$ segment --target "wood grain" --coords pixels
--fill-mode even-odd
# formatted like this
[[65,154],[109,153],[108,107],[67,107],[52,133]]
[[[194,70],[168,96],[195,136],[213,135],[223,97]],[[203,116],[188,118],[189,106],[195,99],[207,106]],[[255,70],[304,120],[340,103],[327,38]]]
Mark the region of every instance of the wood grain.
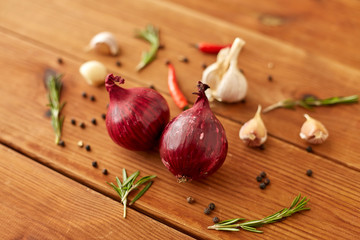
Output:
[[292,2],[284,0],[267,1],[265,0],[256,1],[236,0],[229,0],[221,1],[221,7],[219,7],[220,2],[215,0],[211,1],[171,0],[166,0],[219,19],[280,40],[288,43],[305,50],[310,53],[323,56],[353,67],[358,68],[360,63],[360,55],[354,53],[358,47],[358,40],[360,36],[360,18],[358,17],[360,13],[360,2],[355,0],[336,0],[332,1],[304,0],[297,2]]
[[[244,71],[249,83],[249,91],[245,104],[228,104],[214,103],[212,109],[220,115],[238,122],[243,123],[251,118],[259,104],[265,107],[277,101],[292,98],[300,98],[305,94],[312,94],[320,98],[360,94],[360,89],[357,83],[360,76],[359,70],[302,49],[219,19],[166,1],[117,1],[109,0],[100,6],[97,1],[77,2],[71,1],[51,2],[39,0],[30,2],[20,1],[1,1],[0,6],[4,14],[0,15],[0,24],[6,32],[13,31],[21,37],[51,49],[57,49],[59,54],[83,61],[95,58],[105,63],[110,71],[118,73],[130,80],[145,85],[153,84],[163,93],[169,94],[166,80],[167,70],[164,64],[166,58],[174,62],[181,88],[189,100],[193,101],[195,97],[191,94],[195,89],[196,82],[201,78],[201,64],[205,61],[208,65],[215,60],[215,56],[203,55],[189,45],[205,39],[211,42],[230,42],[237,36],[244,38],[247,43],[239,59],[239,65]],[[264,115],[264,121],[271,135],[305,149],[308,145],[299,138],[300,127],[304,121],[303,114],[307,113],[323,122],[330,132],[330,138],[326,144],[314,147],[316,153],[355,169],[360,169],[360,151],[357,145],[360,140],[359,128],[360,120],[360,104],[346,106],[322,107],[310,112],[303,109],[292,111],[281,109]],[[161,28],[161,40],[165,45],[165,50],[159,52],[158,59],[138,74],[134,69],[138,62],[142,51],[148,49],[148,44],[134,38],[134,30],[142,28],[150,22]],[[121,46],[121,54],[119,58],[123,65],[120,69],[115,66],[116,59],[82,51],[94,34],[104,30],[113,31]],[[181,54],[189,57],[190,61],[187,65],[176,61]],[[268,61],[276,64],[274,69],[267,69]],[[66,16],[51,17],[60,12],[67,12]],[[268,82],[267,77],[270,73],[273,77],[274,82]],[[39,13],[34,17],[33,12]]]
[[121,211],[121,204],[75,182],[1,145],[0,146],[1,159],[0,164],[0,193],[1,197],[0,208],[0,239],[12,239],[125,239],[170,239],[193,239],[133,210],[129,210],[127,218],[123,220]]
[[[360,234],[359,209],[360,196],[357,187],[360,177],[360,173],[336,163],[315,155],[271,137],[264,151],[246,148],[238,139],[239,124],[225,118],[219,117],[226,130],[229,143],[229,154],[223,167],[209,179],[187,184],[178,184],[162,164],[157,153],[130,152],[115,145],[107,135],[104,123],[99,119],[97,127],[90,125],[90,118],[99,116],[106,110],[107,94],[103,87],[97,88],[88,86],[77,72],[81,62],[64,56],[64,65],[58,65],[56,60],[59,53],[39,47],[7,34],[0,33],[0,45],[3,49],[0,55],[1,69],[7,69],[3,73],[3,78],[12,80],[0,82],[1,95],[0,108],[2,115],[0,122],[0,141],[32,157],[50,167],[111,197],[116,198],[116,194],[106,185],[104,181],[114,181],[115,176],[120,175],[124,167],[130,172],[141,169],[141,176],[156,174],[155,184],[133,207],[139,211],[192,234],[198,238],[215,239],[276,239],[281,238],[318,239],[341,238],[353,239]],[[265,235],[259,235],[246,232],[230,233],[205,230],[211,223],[211,218],[217,216],[221,219],[244,217],[251,219],[261,218],[287,206],[299,192],[311,198],[310,206],[312,210],[289,218],[284,222],[264,227]],[[68,103],[63,111],[66,117],[63,134],[63,138],[66,144],[65,148],[54,145],[53,132],[50,125],[50,120],[44,116],[46,101],[46,92],[42,85],[42,75],[45,68],[53,68],[65,73],[62,99]],[[272,183],[265,191],[259,190],[255,177],[261,171],[266,171]],[[210,217],[203,214],[203,210],[212,201],[217,207]],[[92,152],[87,152],[76,145],[79,139],[92,146]],[[70,125],[70,118],[74,118],[79,122],[84,121],[88,126],[84,129]],[[180,112],[168,96],[164,95],[170,106],[172,117]],[[82,91],[86,91],[89,95],[95,95],[97,100],[93,102],[80,96]],[[185,199],[190,194],[197,200],[195,204],[189,205]],[[126,88],[140,86],[130,78],[126,83]],[[307,169],[314,170],[314,177],[310,178],[305,175]],[[99,169],[92,168],[91,160],[99,161]],[[101,171],[104,167],[109,170],[109,176],[102,176]],[[117,203],[111,210],[116,212],[119,207]]]

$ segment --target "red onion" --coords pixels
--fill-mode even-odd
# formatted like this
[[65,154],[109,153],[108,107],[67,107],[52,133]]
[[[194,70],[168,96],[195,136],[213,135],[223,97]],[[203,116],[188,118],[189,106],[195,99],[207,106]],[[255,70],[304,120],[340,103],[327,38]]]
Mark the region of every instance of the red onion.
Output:
[[162,135],[160,142],[160,155],[163,163],[177,178],[179,182],[184,182],[203,178],[212,174],[220,168],[225,160],[227,154],[228,144],[224,128],[220,122],[212,112],[210,108],[208,100],[204,92],[209,86],[200,82],[198,84],[199,92],[197,93],[198,97],[193,107],[183,112],[169,123],[166,127]]
[[106,77],[105,86],[110,96],[110,102],[106,118],[106,126],[109,134],[113,141],[123,147],[132,150],[142,151],[149,150],[155,147],[159,141],[162,132],[169,120],[170,115],[168,105],[164,98],[156,91],[149,88],[137,88],[125,89],[119,86],[125,82],[123,78],[110,74]]

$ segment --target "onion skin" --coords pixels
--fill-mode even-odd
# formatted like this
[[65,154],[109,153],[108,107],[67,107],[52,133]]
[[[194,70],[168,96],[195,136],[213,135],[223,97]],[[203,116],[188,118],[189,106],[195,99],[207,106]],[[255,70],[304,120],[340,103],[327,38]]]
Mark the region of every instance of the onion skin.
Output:
[[205,95],[205,91],[209,86],[200,82],[198,83],[199,90],[198,97],[193,107],[183,112],[171,121],[166,127],[162,135],[160,142],[160,154],[163,164],[167,167],[170,172],[174,174],[179,182],[185,182],[204,178],[216,172],[222,165],[226,159],[228,144],[224,128],[220,122],[212,112],[210,108],[208,100]]
[[169,120],[170,114],[168,105],[165,99],[156,91],[149,88],[139,88],[125,89],[119,86],[119,85],[124,83],[124,79],[120,77],[109,74],[106,78],[105,85],[110,97],[110,102],[106,117],[106,125],[109,135],[114,142],[127,149],[138,151],[145,151],[150,150],[157,146],[162,132]]

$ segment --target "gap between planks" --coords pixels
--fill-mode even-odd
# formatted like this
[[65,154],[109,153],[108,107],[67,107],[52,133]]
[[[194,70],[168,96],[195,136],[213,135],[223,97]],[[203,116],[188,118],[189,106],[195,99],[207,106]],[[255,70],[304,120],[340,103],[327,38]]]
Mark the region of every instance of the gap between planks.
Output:
[[[94,191],[119,203],[119,208],[121,204],[118,198],[112,197],[112,195],[108,195],[105,191],[103,191],[99,188],[88,183],[82,179],[74,175],[68,174],[67,172],[47,164],[30,152],[24,151],[16,146],[10,143],[4,142],[0,140],[0,145],[4,146],[21,155],[29,159],[34,161],[43,166],[62,175],[63,176],[76,182]],[[195,239],[201,239],[201,237],[195,234],[177,226],[167,221],[140,209],[135,206],[129,206],[127,207],[152,219],[173,229],[191,237]]]

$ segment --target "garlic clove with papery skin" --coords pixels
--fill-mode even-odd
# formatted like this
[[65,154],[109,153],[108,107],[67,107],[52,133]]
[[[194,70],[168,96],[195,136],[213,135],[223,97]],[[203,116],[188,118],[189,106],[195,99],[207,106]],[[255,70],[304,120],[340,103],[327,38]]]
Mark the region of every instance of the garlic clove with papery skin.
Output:
[[105,66],[105,65],[100,62],[96,61],[88,61],[81,65],[79,71],[80,73],[84,78],[88,84],[97,86],[104,83],[104,80],[107,75],[107,70]]
[[265,143],[267,139],[267,130],[261,117],[261,106],[259,105],[256,113],[254,117],[250,120],[245,123],[241,128],[239,134],[240,139],[245,142],[248,146],[253,147],[258,147]]
[[115,56],[118,54],[119,50],[117,42],[115,37],[112,33],[108,32],[101,32],[94,36],[91,40],[89,44],[89,49],[94,49],[98,52],[102,54]]
[[310,117],[308,114],[303,114],[306,119],[301,128],[300,135],[301,138],[312,144],[320,144],[324,142],[328,137],[329,135],[328,131],[323,124],[319,121],[315,119]]
[[209,100],[211,100],[214,98],[219,101],[231,103],[241,101],[246,96],[247,88],[247,83],[246,79],[243,74],[239,70],[237,64],[237,59],[240,52],[245,43],[242,39],[236,38],[232,44],[231,48],[224,48],[219,52],[217,57],[217,61],[204,70],[202,77],[202,82],[207,84],[212,88],[207,90],[206,94]]

